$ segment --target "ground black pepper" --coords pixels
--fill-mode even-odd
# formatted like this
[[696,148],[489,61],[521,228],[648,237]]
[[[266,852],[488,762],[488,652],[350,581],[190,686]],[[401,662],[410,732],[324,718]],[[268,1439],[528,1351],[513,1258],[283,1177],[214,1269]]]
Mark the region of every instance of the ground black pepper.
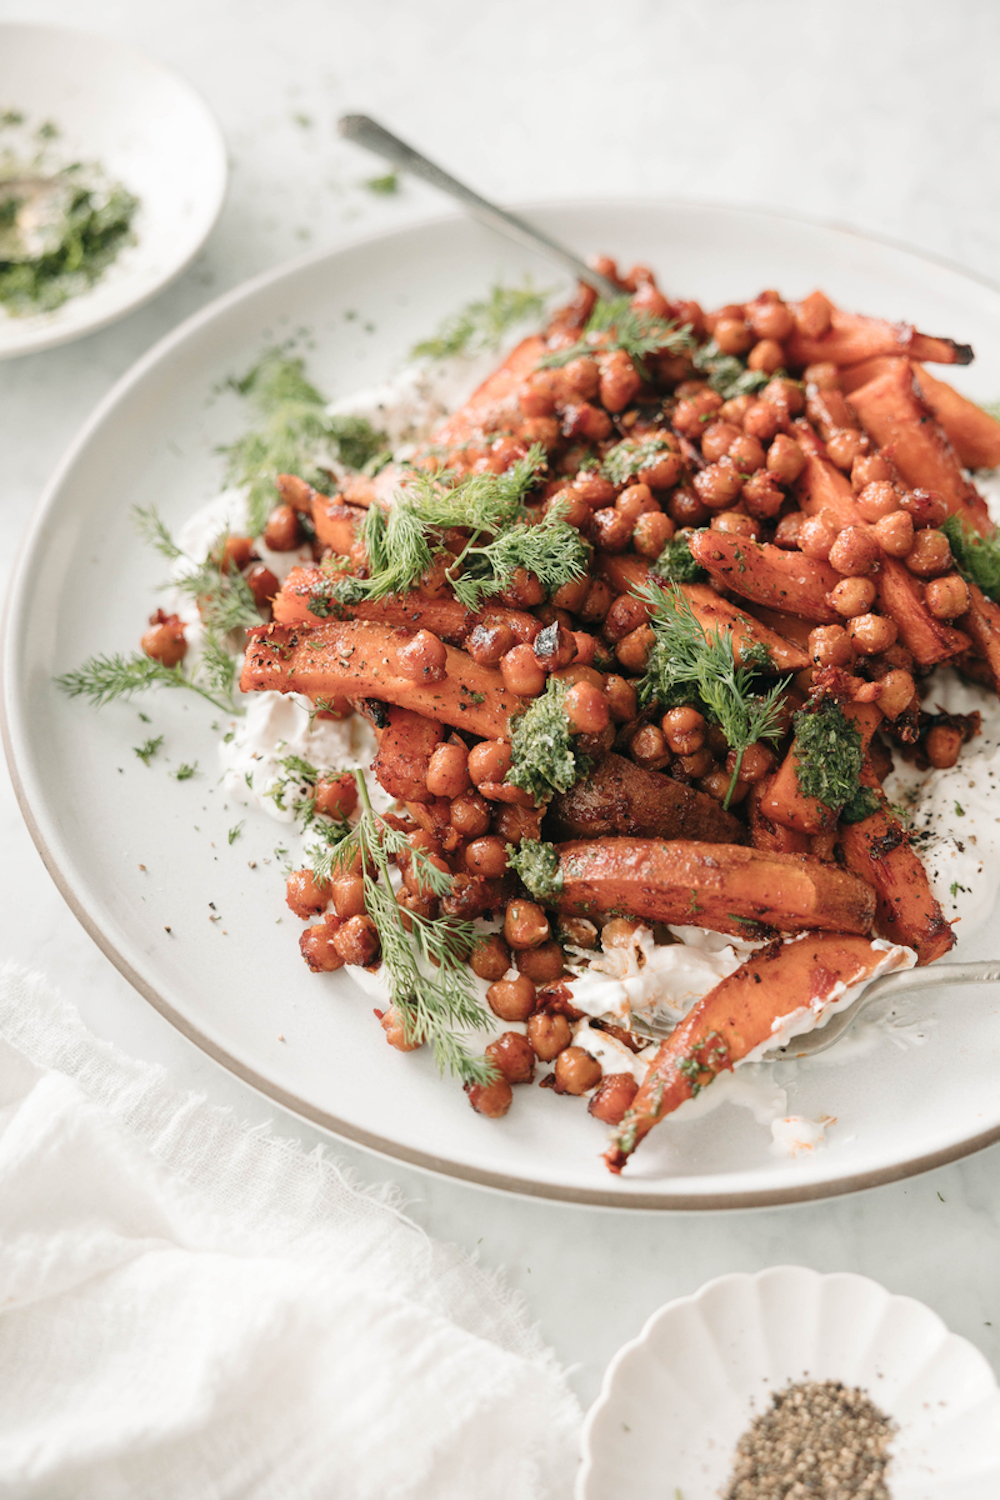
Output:
[[865,1391],[832,1381],[794,1383],[772,1395],[770,1408],[754,1420],[737,1444],[734,1468],[722,1500],[892,1500],[884,1477],[889,1460],[887,1449],[895,1429],[891,1420],[875,1406]]

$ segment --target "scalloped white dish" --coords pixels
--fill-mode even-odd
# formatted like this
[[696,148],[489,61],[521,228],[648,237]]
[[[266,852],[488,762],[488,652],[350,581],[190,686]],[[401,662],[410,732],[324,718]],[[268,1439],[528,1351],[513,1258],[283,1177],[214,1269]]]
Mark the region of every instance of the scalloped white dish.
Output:
[[697,1294],[671,1302],[654,1313],[637,1339],[625,1345],[608,1366],[601,1393],[583,1425],[583,1462],[574,1492],[577,1500],[657,1500],[716,1500],[730,1475],[736,1443],[751,1421],[770,1406],[770,1394],[797,1380],[834,1380],[863,1389],[896,1426],[887,1478],[893,1500],[994,1500],[1000,1493],[1000,1389],[986,1359],[966,1340],[949,1332],[937,1314],[915,1299],[893,1295],[874,1281],[851,1273],[824,1274],[788,1265],[750,1274],[731,1274],[709,1282]]
[[[613,1207],[709,1208],[798,1201],[887,1181],[964,1154],[999,1137],[1000,992],[993,986],[932,990],[906,1003],[896,1026],[839,1044],[820,1058],[757,1074],[765,1089],[787,1088],[787,1113],[810,1121],[833,1116],[826,1145],[794,1158],[776,1154],[769,1131],[735,1097],[707,1114],[667,1121],[653,1132],[620,1178],[610,1177],[601,1158],[607,1136],[580,1101],[525,1087],[501,1122],[475,1115],[457,1084],[439,1079],[426,1050],[405,1056],[388,1049],[368,999],[342,974],[313,976],[298,956],[298,925],[284,907],[280,824],[227,802],[219,784],[214,710],[191,695],[167,692],[96,711],[59,693],[52,679],[94,653],[133,650],[154,604],[164,569],[128,523],[131,506],[155,504],[173,530],[220,489],[223,467],[217,448],[245,429],[249,417],[225,381],[250,369],[265,348],[308,328],[308,374],[334,400],[380,383],[443,318],[502,278],[513,285],[528,271],[541,287],[559,281],[546,264],[465,220],[448,218],[310,257],[261,277],[203,310],[148,353],[109,395],[76,441],[38,506],[10,591],[4,647],[4,730],[8,757],[26,818],[49,869],[82,922],[136,988],[211,1056],[285,1106],[364,1148],[485,1186]],[[775,285],[794,298],[820,285],[843,304],[902,318],[979,346],[980,360],[955,381],[982,399],[1000,392],[1000,293],[954,270],[850,233],[752,211],[694,205],[598,202],[528,210],[544,229],[587,254],[598,250],[655,266],[664,284],[714,305]],[[956,958],[990,958],[990,923],[959,943]],[[131,747],[162,733],[165,746],[151,766],[141,764]],[[199,776],[180,783],[166,773],[184,761],[200,765]],[[719,1082],[696,1105],[724,1096]]]
[[152,59],[115,40],[56,27],[9,22],[0,24],[0,111],[21,113],[32,126],[51,122],[59,132],[48,151],[58,165],[79,161],[95,164],[140,200],[133,224],[134,243],[126,245],[94,285],[53,311],[15,317],[0,306],[0,360],[49,348],[103,327],[155,296],[189,264],[215,225],[225,196],[227,169],[225,141],[211,112],[189,83]]

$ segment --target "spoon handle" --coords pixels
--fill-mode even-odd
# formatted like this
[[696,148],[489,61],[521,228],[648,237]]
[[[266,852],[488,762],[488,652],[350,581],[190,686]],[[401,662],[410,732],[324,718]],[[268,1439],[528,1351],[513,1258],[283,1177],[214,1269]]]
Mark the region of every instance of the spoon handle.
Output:
[[421,178],[461,203],[473,216],[512,240],[557,262],[579,279],[593,287],[605,300],[622,296],[621,289],[568,250],[517,216],[485,199],[366,115],[349,114],[339,118],[338,129],[343,137],[382,157],[398,168]]

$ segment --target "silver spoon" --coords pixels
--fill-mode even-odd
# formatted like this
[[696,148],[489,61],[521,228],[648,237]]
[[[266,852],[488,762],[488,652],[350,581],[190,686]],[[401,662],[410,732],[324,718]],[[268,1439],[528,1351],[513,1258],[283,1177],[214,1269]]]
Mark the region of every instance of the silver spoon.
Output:
[[570,251],[519,217],[485,199],[367,116],[352,114],[339,118],[338,129],[342,136],[381,157],[396,167],[421,178],[458,201],[477,219],[519,244],[534,250],[554,261],[591,286],[606,300],[622,296],[621,288],[589,266]]

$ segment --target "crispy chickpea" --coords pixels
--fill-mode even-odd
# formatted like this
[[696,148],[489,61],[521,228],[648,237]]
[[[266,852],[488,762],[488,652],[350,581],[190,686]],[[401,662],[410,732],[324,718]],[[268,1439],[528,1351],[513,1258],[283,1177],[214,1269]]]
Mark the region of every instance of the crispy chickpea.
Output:
[[758,339],[768,339],[781,341],[788,337],[794,327],[794,318],[791,311],[775,292],[766,292],[746,306],[746,317]]
[[597,360],[587,356],[583,356],[571,361],[562,368],[563,384],[578,397],[591,402],[598,394],[600,374]]
[[706,723],[702,714],[696,709],[690,706],[678,706],[666,712],[661,721],[661,727],[669,749],[675,754],[681,756],[691,755],[702,748],[705,742]]
[[840,531],[829,554],[828,562],[838,572],[848,577],[854,577],[871,574],[877,571],[881,562],[879,545],[870,530],[859,525],[850,525]]
[[486,997],[491,1009],[500,1019],[510,1022],[525,1022],[534,1012],[536,1001],[536,986],[526,975],[520,975],[514,980],[499,980],[489,986]]
[[502,979],[512,965],[510,951],[499,933],[493,933],[480,939],[471,950],[469,961],[474,973],[480,978],[495,981]]
[[599,384],[599,400],[607,412],[617,413],[623,411],[634,398],[642,386],[642,379],[629,355],[623,350],[617,350],[601,357],[598,362],[600,367]]
[[781,413],[772,403],[760,400],[754,400],[745,412],[743,423],[744,432],[766,445],[772,441],[781,428]]
[[782,412],[792,416],[801,414],[805,406],[805,397],[801,386],[795,381],[779,377],[770,380],[761,393],[761,399],[774,405]]
[[531,648],[537,664],[547,673],[559,670],[569,665],[576,655],[576,645],[572,633],[555,619],[538,633],[533,642]]
[[405,1052],[417,1050],[422,1043],[408,1039],[406,1024],[403,1016],[394,1005],[390,1005],[383,1013],[375,1012],[379,1019],[389,1044],[396,1049]]
[[578,1096],[588,1092],[597,1086],[602,1076],[601,1066],[592,1056],[581,1047],[571,1045],[560,1052],[555,1061],[556,1090]]
[[794,550],[798,549],[800,532],[806,518],[802,512],[791,512],[780,519],[776,527],[773,540],[774,544],[786,550]]
[[564,700],[564,709],[571,724],[576,731],[588,733],[599,733],[610,724],[610,706],[606,697],[602,690],[587,682],[578,682],[571,687]]
[[742,503],[747,512],[758,520],[770,520],[775,518],[781,510],[785,497],[774,477],[765,470],[758,470],[745,480],[742,492]]
[[507,1031],[485,1048],[485,1054],[509,1085],[514,1085],[532,1082],[535,1070],[535,1054],[527,1037],[517,1032]]
[[524,642],[515,646],[502,657],[499,664],[501,675],[508,690],[521,697],[536,697],[545,690],[547,675],[545,669],[539,665],[531,646]]
[[814,664],[819,667],[828,667],[847,668],[853,660],[854,652],[851,642],[846,630],[840,626],[821,626],[810,631],[808,639],[809,654]]
[[532,373],[520,387],[518,393],[518,402],[521,413],[527,418],[537,418],[550,416],[555,412],[558,384],[554,378],[554,371],[540,370]]
[[340,926],[334,937],[334,946],[348,965],[367,965],[374,961],[380,950],[380,942],[377,928],[373,920],[365,914],[350,918]]
[[553,1061],[572,1041],[572,1033],[569,1021],[564,1015],[538,1012],[529,1017],[527,1023],[527,1037],[538,1059],[544,1062]]
[[925,603],[930,613],[939,620],[952,620],[966,613],[969,607],[970,597],[968,586],[963,578],[957,573],[953,573],[934,579],[927,584],[925,592]]
[[510,744],[503,740],[487,740],[479,743],[469,752],[467,766],[469,775],[474,785],[479,786],[490,783],[501,783],[512,766],[512,754]]
[[221,572],[226,573],[233,569],[240,571],[249,565],[254,558],[254,540],[249,537],[231,535],[226,537],[218,561]]
[[291,873],[286,882],[286,903],[296,916],[306,919],[327,907],[330,896],[329,886],[319,887],[309,869],[302,869]]
[[920,488],[902,492],[900,499],[901,506],[912,516],[915,528],[940,527],[948,515],[948,506],[944,498],[936,491]]
[[837,584],[826,598],[833,609],[845,619],[850,619],[868,612],[876,599],[877,589],[871,579],[859,577],[849,577]]
[[717,319],[714,330],[714,336],[722,353],[730,355],[741,355],[747,353],[754,344],[754,334],[743,318],[726,316]]
[[330,893],[335,911],[342,923],[355,916],[365,915],[366,907],[363,876],[359,874],[341,876],[332,880],[330,884]]
[[590,579],[586,575],[581,578],[570,581],[560,586],[551,597],[551,606],[566,611],[570,614],[577,614],[585,599],[590,585]]
[[633,547],[640,555],[653,559],[658,558],[666,545],[675,533],[675,524],[667,514],[660,512],[651,512],[640,515],[636,521],[632,538]]
[[677,527],[698,527],[703,525],[708,518],[710,513],[694,491],[686,487],[679,488],[668,498],[667,505],[668,514]]
[[468,768],[469,752],[463,744],[446,743],[436,746],[429,759],[426,783],[428,791],[435,797],[442,797],[452,800],[470,788],[471,780]]
[[468,1083],[464,1088],[473,1109],[487,1118],[501,1118],[508,1112],[513,1097],[510,1083],[505,1078],[499,1078],[487,1084]]
[[823,515],[807,516],[800,525],[798,536],[798,546],[803,554],[813,559],[825,561],[829,558],[837,537],[837,532]]
[[255,564],[246,575],[246,582],[258,608],[263,611],[271,602],[280,590],[280,582],[274,573],[263,564]]
[[581,620],[588,624],[597,624],[605,618],[615,596],[611,586],[605,578],[597,578],[590,581],[585,598],[578,612]]
[[536,985],[546,984],[558,979],[564,972],[565,960],[563,952],[558,942],[551,940],[535,948],[518,951],[515,955],[515,963],[519,973],[527,977]]
[[621,492],[616,501],[616,509],[634,522],[643,514],[660,512],[660,504],[653,496],[649,486],[644,483],[637,483],[629,486]]
[[743,485],[743,477],[729,457],[725,456],[716,463],[711,464],[695,476],[692,482],[695,492],[703,504],[711,511],[729,508],[739,495]]
[[638,1083],[631,1073],[605,1074],[600,1084],[588,1103],[588,1112],[603,1123],[614,1126],[620,1124],[625,1114],[631,1105],[638,1090]]
[[701,439],[701,451],[707,462],[711,463],[716,461],[729,451],[735,441],[741,438],[742,434],[739,428],[723,420],[710,423],[706,426]]
[[867,656],[875,655],[890,648],[897,640],[898,628],[894,620],[889,617],[868,613],[851,618],[847,627],[847,632],[854,648],[859,654]]
[[762,339],[754,345],[749,354],[747,363],[750,370],[765,373],[769,375],[773,374],[783,367],[785,363],[785,354],[781,344],[774,339]]
[[519,566],[515,571],[509,584],[500,597],[508,607],[518,609],[530,609],[542,603],[545,598],[545,590],[538,576]]
[[584,918],[574,917],[566,917],[561,920],[559,932],[561,939],[570,946],[586,950],[596,950],[598,935],[596,926],[590,921]]
[[924,748],[930,765],[936,769],[949,769],[957,763],[963,743],[963,737],[960,729],[951,725],[935,725],[929,730],[924,741]]
[[907,671],[900,669],[892,669],[880,680],[877,703],[887,717],[894,720],[905,710],[912,700],[915,692],[915,684],[912,675]]
[[805,454],[797,441],[783,433],[778,433],[774,438],[767,453],[766,466],[768,471],[778,483],[791,485],[801,474],[806,462]]
[[400,673],[410,681],[417,683],[430,683],[442,681],[446,677],[447,659],[447,648],[436,635],[422,628],[397,654]]
[[572,482],[572,488],[588,506],[592,511],[615,502],[616,488],[611,482],[598,472],[590,470],[578,473]]
[[301,934],[299,944],[302,955],[312,972],[331,972],[343,967],[345,960],[334,944],[339,927],[339,918],[328,916],[324,921],[308,928]]
[[667,451],[657,455],[649,466],[640,471],[639,479],[653,490],[661,491],[671,489],[679,480],[684,468],[684,461],[680,451]]
[[926,578],[933,578],[945,573],[954,565],[949,542],[943,532],[933,529],[924,529],[916,533],[913,547],[907,555],[905,561],[907,569],[919,577]]
[[633,946],[636,934],[644,924],[636,918],[616,917],[605,924],[601,934],[601,942],[603,951],[610,951],[614,949],[626,949]]
[[744,536],[757,541],[761,534],[761,523],[749,515],[739,511],[723,511],[715,513],[710,523],[711,529],[728,534]]
[[894,485],[887,481],[872,481],[858,492],[856,501],[858,509],[865,521],[874,523],[900,510],[900,497]]
[[412,893],[404,884],[396,893],[396,900],[401,912],[402,925],[407,932],[413,931],[412,915],[416,915],[426,921],[436,921],[440,913],[440,904],[439,899],[430,894],[420,895]]
[[851,471],[855,459],[866,454],[870,445],[870,440],[867,434],[852,428],[845,427],[835,430],[826,441],[827,456],[835,466],[846,473]]
[[725,401],[719,412],[719,419],[737,427],[742,428],[744,417],[747,410],[752,403],[753,398],[749,395],[741,395]]
[[[739,780],[752,785],[768,776],[774,770],[776,758],[774,752],[762,743],[758,742],[746,748],[739,763]],[[732,775],[737,769],[737,752],[730,750],[727,756],[725,769],[728,775]]]
[[[720,768],[710,772],[699,780],[699,788],[715,800],[723,803],[729,796],[729,805],[734,806],[744,799],[748,790],[748,783],[741,777],[732,783],[732,773]],[[730,786],[733,790],[730,796]]]
[[288,504],[280,504],[271,511],[263,532],[263,541],[269,550],[277,552],[293,551],[302,541],[302,533],[297,512]]
[[610,674],[605,681],[604,690],[609,703],[611,719],[620,723],[627,723],[634,719],[637,713],[637,703],[636,692],[626,679],[616,674]]
[[891,466],[880,453],[856,456],[851,468],[851,483],[856,493],[860,493],[868,484],[876,482],[891,482],[893,476]]
[[604,409],[588,401],[566,406],[563,416],[562,432],[565,437],[572,439],[578,439],[590,444],[602,442],[610,436],[613,430],[612,419]]
[[149,657],[162,663],[166,667],[171,668],[177,666],[187,653],[187,644],[184,627],[177,615],[167,615],[162,610],[150,618],[151,628],[142,635],[140,644],[144,653]]
[[336,819],[345,819],[356,808],[358,801],[358,784],[352,772],[345,772],[337,776],[321,775],[317,780],[315,788],[315,805],[316,811]]
[[510,948],[520,950],[536,947],[549,940],[551,933],[550,925],[543,908],[534,902],[517,898],[508,904],[505,915],[504,936]]
[[670,755],[663,731],[657,725],[647,724],[640,727],[632,737],[629,746],[630,753],[636,763],[648,769],[658,769],[669,761]]
[[644,624],[631,632],[616,646],[615,654],[620,664],[628,671],[634,674],[642,673],[651,653],[655,639],[653,628]]
[[714,768],[715,762],[711,752],[706,746],[690,755],[680,757],[678,764],[686,779],[691,780],[697,780],[708,774]]
[[591,528],[594,545],[600,550],[615,554],[625,550],[631,539],[634,523],[632,519],[610,506],[595,511]]
[[757,438],[741,433],[729,447],[728,454],[739,472],[748,476],[762,469],[766,463],[766,454],[762,444]]
[[496,665],[505,654],[512,649],[517,640],[509,626],[501,623],[484,622],[474,627],[464,642],[465,649],[475,662],[482,665]]
[[499,879],[507,872],[507,857],[505,842],[494,835],[486,835],[470,843],[465,850],[465,862],[469,871],[489,879]]
[[897,558],[905,558],[912,549],[916,535],[912,516],[904,510],[899,509],[877,521],[874,526],[874,535],[882,550],[890,556]]
[[696,393],[679,400],[673,415],[673,425],[677,430],[695,441],[699,440],[707,423],[701,419],[709,417],[720,409],[723,403],[720,396],[705,385]]
[[532,807],[528,808],[511,803],[497,803],[492,820],[493,831],[508,843],[518,845],[526,838],[537,840],[541,837],[542,810]]
[[433,894],[428,883],[428,867],[432,867],[444,874],[450,874],[449,866],[440,853],[425,852],[426,858],[418,861],[407,859],[404,867],[403,862],[404,856],[400,854],[400,865],[403,870],[403,879],[406,889],[416,896],[428,896]]
[[466,792],[452,801],[449,819],[451,827],[464,837],[473,838],[486,833],[490,825],[490,813],[489,804],[477,792]]

